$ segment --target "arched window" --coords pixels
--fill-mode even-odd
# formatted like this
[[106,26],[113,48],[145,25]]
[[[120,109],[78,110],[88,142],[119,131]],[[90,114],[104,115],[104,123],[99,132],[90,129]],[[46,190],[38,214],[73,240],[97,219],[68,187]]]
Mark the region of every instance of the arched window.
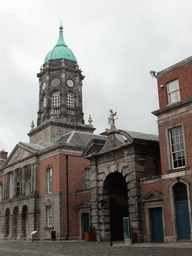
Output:
[[67,107],[70,108],[74,108],[74,95],[71,93],[67,93]]
[[68,91],[67,96],[67,102],[68,114],[70,114],[74,115],[75,114],[74,107],[74,97],[73,93],[69,93]]
[[175,201],[182,201],[187,200],[187,189],[185,184],[180,182],[179,182],[175,184],[174,187],[174,193]]
[[59,91],[55,91],[54,93],[53,91],[52,98],[52,107],[55,108],[59,108],[60,106],[60,92]]
[[60,111],[60,92],[58,91],[56,91],[52,93],[52,107],[54,111],[55,114],[58,114]]
[[46,97],[44,95],[43,100],[43,108],[47,107],[46,106]]

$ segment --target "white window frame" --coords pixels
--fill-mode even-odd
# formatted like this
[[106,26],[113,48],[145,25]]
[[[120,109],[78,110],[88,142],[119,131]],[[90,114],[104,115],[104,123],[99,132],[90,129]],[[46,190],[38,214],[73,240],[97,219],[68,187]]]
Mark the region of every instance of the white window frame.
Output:
[[85,168],[84,172],[85,170],[85,187],[86,189],[90,189],[90,168]]
[[52,167],[50,167],[46,169],[46,178],[47,188],[47,192],[48,194],[52,193],[52,188],[53,174]]
[[[185,145],[185,141],[184,137],[183,126],[181,125],[177,125],[179,126],[173,127],[168,129],[168,133],[170,152],[170,160],[171,166],[170,164],[171,169],[176,169],[186,167],[186,160]],[[181,156],[181,160],[180,158]]]
[[50,206],[46,206],[46,213],[47,227],[52,227],[53,225],[53,209],[51,205]]
[[52,107],[53,109],[58,108],[60,108],[60,92],[58,91],[54,91],[52,94]]
[[74,96],[72,92],[68,92],[67,95],[67,107],[70,108],[74,108]]
[[73,115],[75,115],[74,104],[74,94],[71,92],[67,92],[67,109],[68,107],[67,113]]
[[168,104],[170,104],[180,101],[180,96],[179,81],[180,80],[176,79],[168,83],[167,84],[167,90],[168,100]]
[[45,96],[43,96],[43,108],[45,108],[47,104],[47,101]]
[[17,196],[21,196],[22,194],[22,182],[17,182],[17,188],[16,186],[17,193],[16,191],[17,195]]

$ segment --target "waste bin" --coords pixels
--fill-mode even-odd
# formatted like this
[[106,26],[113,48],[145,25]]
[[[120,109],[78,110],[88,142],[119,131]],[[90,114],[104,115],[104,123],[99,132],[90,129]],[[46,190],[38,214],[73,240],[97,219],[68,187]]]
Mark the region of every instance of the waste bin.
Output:
[[51,239],[52,241],[56,240],[56,231],[51,231]]

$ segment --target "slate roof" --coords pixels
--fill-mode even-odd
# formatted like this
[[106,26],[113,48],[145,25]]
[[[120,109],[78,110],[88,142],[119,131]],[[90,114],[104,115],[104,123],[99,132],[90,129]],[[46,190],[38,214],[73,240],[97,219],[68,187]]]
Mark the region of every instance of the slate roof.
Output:
[[53,142],[53,145],[59,143],[67,144],[70,145],[74,146],[77,145],[85,147],[92,139],[102,139],[106,140],[106,136],[101,135],[97,135],[89,133],[87,133],[76,131],[70,131],[70,132],[63,135],[62,135]]
[[25,146],[25,147],[30,149],[34,151],[39,151],[45,148],[45,146],[40,145],[32,143],[19,142],[19,145],[23,146],[21,145]]
[[129,135],[134,139],[150,140],[153,141],[159,141],[159,137],[158,135],[150,134],[143,133],[139,132],[124,130],[123,131],[125,132]]

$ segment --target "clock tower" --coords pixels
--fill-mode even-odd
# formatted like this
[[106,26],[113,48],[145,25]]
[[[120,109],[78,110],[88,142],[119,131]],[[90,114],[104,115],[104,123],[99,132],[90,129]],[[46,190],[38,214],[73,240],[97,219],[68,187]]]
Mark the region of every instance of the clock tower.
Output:
[[41,67],[40,72],[36,75],[39,79],[39,106],[37,123],[37,127],[32,129],[29,133],[30,141],[31,143],[35,143],[47,145],[54,141],[60,135],[69,131],[74,130],[92,133],[95,129],[89,121],[89,125],[84,124],[84,118],[82,102],[82,88],[84,76],[83,77],[82,72],[77,63],[77,60],[72,51],[66,46],[63,36],[63,28],[60,24],[59,31],[59,38],[57,43],[53,49],[46,55],[43,66]]

